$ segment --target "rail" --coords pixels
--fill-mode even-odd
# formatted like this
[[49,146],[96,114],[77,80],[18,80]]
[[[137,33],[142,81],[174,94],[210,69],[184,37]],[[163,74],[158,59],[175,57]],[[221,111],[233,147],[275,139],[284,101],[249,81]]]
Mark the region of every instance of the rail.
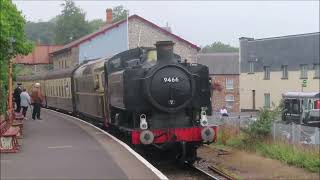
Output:
[[223,170],[219,168],[218,167],[211,164],[208,164],[206,161],[202,160],[201,162],[201,160],[196,163],[192,165],[192,167],[200,172],[201,172],[206,175],[209,179],[220,180],[234,180],[238,178],[234,177]]

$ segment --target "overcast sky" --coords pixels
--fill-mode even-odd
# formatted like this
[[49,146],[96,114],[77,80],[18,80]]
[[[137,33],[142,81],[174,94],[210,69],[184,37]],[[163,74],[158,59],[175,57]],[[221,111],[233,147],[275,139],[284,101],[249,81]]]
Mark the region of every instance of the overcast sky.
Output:
[[[248,37],[261,38],[297,34],[315,32],[319,32],[319,1],[277,1],[273,2],[267,1],[228,1],[224,2],[216,1],[203,1],[197,2],[193,1],[151,1],[82,1],[74,2],[86,12],[86,16],[88,20],[100,18],[105,19],[105,9],[119,5],[123,5],[130,11],[130,15],[136,14],[160,26],[165,26],[167,22],[174,33],[193,43],[202,46],[209,44],[216,41],[221,41],[239,47],[238,38],[243,36]],[[60,4],[64,1],[13,1],[22,12],[28,21],[46,21],[61,13],[62,8]]]

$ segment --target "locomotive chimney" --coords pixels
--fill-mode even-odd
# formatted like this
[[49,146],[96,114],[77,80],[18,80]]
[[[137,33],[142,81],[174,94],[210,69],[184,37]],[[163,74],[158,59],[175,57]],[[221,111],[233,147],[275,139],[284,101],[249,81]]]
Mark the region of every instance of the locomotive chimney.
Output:
[[173,49],[174,43],[171,41],[159,41],[155,44],[157,51],[157,62],[162,63],[177,63],[177,61],[178,60],[174,59]]
[[112,9],[108,8],[107,10],[106,8],[106,24],[112,24],[113,18]]

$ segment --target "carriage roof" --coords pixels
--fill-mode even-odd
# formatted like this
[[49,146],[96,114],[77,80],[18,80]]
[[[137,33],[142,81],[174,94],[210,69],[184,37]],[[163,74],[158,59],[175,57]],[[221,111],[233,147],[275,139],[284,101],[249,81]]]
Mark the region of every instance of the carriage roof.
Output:
[[20,81],[33,81],[40,80],[51,79],[55,79],[67,77],[71,77],[72,73],[73,72],[75,68],[67,68],[69,69],[65,69],[50,71],[46,73],[36,74],[38,75],[22,76],[18,76],[17,79],[18,83]]

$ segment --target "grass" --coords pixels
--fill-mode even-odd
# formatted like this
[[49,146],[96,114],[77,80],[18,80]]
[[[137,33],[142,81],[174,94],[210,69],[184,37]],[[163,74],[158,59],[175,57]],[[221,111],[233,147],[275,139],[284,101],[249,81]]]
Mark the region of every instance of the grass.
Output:
[[312,172],[320,172],[320,155],[319,146],[309,147],[305,147],[298,145],[294,145],[279,141],[277,142],[270,141],[264,140],[266,141],[249,140],[247,136],[243,133],[231,136],[227,139],[225,144],[221,141],[219,137],[221,137],[221,133],[219,133],[217,142],[214,146],[221,149],[226,149],[230,147],[255,153],[262,156],[278,160],[287,164],[306,169]]
[[277,142],[269,143],[264,142],[257,144],[256,149],[257,154],[260,154],[266,157],[272,158],[293,166],[304,168],[312,172],[320,172],[320,155],[319,148],[304,148],[300,146],[296,146],[289,144],[281,142]]

